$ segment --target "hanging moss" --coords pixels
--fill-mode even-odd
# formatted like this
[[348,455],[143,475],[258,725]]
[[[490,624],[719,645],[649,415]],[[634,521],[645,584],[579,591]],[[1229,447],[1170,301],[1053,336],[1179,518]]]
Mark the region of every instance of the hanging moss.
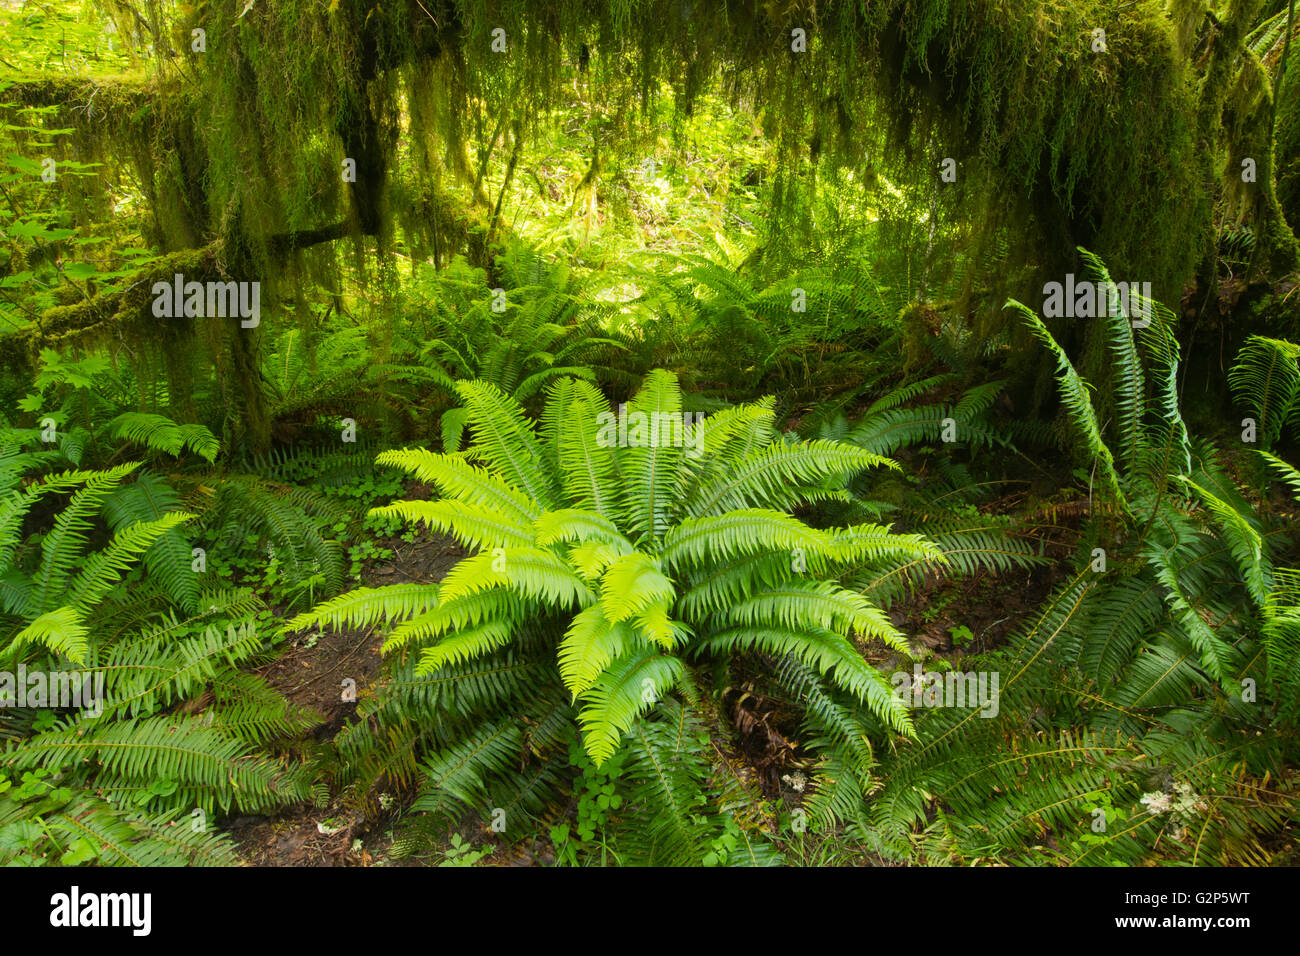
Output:
[[[321,227],[321,133],[336,135],[336,164],[346,157],[357,160],[357,183],[347,184],[353,228],[371,236],[381,233],[389,171],[401,135],[417,140],[418,167],[431,179],[432,157],[457,155],[467,139],[487,142],[505,114],[528,127],[541,121],[563,92],[565,58],[582,47],[611,98],[644,103],[656,97],[661,80],[673,85],[683,112],[719,74],[733,98],[758,108],[791,173],[811,154],[816,163],[885,170],[894,183],[919,183],[932,179],[936,162],[949,155],[1027,213],[1047,214],[1042,230],[1063,250],[1086,244],[1171,288],[1187,276],[1194,254],[1190,238],[1205,230],[1205,203],[1166,203],[1163,197],[1196,193],[1185,66],[1177,55],[1174,24],[1143,4],[1117,11],[1104,3],[962,2],[831,4],[812,11],[799,5],[624,3],[567,6],[488,2],[377,5],[347,0],[330,12],[307,2],[255,6],[243,17],[214,4],[206,21],[204,126],[211,163],[209,201],[218,209],[237,201],[252,233]],[[798,26],[809,34],[807,53],[790,52],[790,31]],[[1106,30],[1107,53],[1093,51],[1092,30]],[[495,29],[504,30],[506,53],[491,50]]]
[[[525,0],[284,0],[274,3],[221,0],[187,9],[145,77],[102,81],[47,79],[18,85],[19,102],[53,104],[77,127],[75,148],[104,162],[110,176],[133,169],[152,211],[151,241],[161,249],[216,248],[216,271],[265,284],[267,295],[300,301],[304,273],[337,290],[338,239],[350,239],[355,263],[382,299],[396,282],[383,253],[396,249],[443,264],[460,251],[489,268],[502,217],[482,181],[489,162],[540,134],[569,100],[576,72],[586,84],[593,108],[592,171],[609,160],[608,144],[650,141],[658,97],[670,90],[677,119],[690,115],[705,92],[718,91],[758,117],[776,152],[771,229],[756,264],[802,261],[819,226],[816,197],[830,183],[877,184],[882,235],[907,250],[906,273],[923,293],[943,294],[945,321],[966,324],[965,346],[974,354],[1006,326],[999,305],[1009,293],[1030,300],[1044,278],[1077,268],[1074,248],[1087,246],[1133,280],[1151,281],[1157,298],[1175,302],[1194,271],[1212,266],[1212,213],[1227,160],[1259,145],[1267,84],[1239,69],[1246,27],[1263,0],[1231,0],[1221,26],[1210,29],[1205,0],[1116,4],[1105,0],[905,0],[799,2],[652,0],[539,4]],[[258,448],[270,435],[258,368],[258,334],[222,346],[224,388]],[[1242,207],[1244,217],[1265,224],[1274,247],[1285,248],[1296,149],[1279,149],[1277,197]],[[91,301],[51,316],[45,336],[92,334],[131,312],[115,303]],[[1279,142],[1295,143],[1300,119],[1291,108],[1279,110]],[[206,30],[206,51],[196,53],[184,41],[193,26]],[[943,160],[955,163],[956,183],[938,179]],[[806,50],[792,50],[793,30],[805,31]],[[173,386],[184,387],[184,369],[172,368]]]
[[[827,4],[683,3],[676,0],[569,5],[496,2],[397,3],[341,0],[330,10],[305,0],[255,5],[245,13],[231,0],[205,6],[206,53],[182,52],[186,72],[203,82],[192,128],[171,130],[166,167],[170,219],[205,227],[236,205],[251,235],[323,229],[345,214],[350,231],[378,238],[391,218],[387,192],[400,142],[411,136],[417,181],[406,186],[413,196],[432,191],[436,168],[517,121],[526,136],[563,96],[567,61],[587,49],[589,67],[620,126],[634,125],[666,81],[686,114],[702,90],[720,80],[732,98],[759,111],[781,157],[784,183],[809,185],[801,167],[849,166],[863,176],[878,171],[903,188],[929,186],[945,156],[984,186],[984,212],[1000,203],[1042,226],[1035,246],[1061,257],[1080,244],[1120,261],[1170,295],[1188,277],[1208,225],[1208,203],[1198,177],[1189,118],[1196,113],[1176,24],[1150,4],[1018,0],[997,4],[965,0]],[[778,189],[776,215],[800,216],[795,192]],[[338,169],[345,158],[356,161],[356,182],[345,183]],[[794,28],[807,31],[807,52],[790,50]],[[173,83],[182,65],[164,61],[161,74]],[[1094,51],[1094,30],[1105,30],[1106,52]],[[202,182],[208,210],[197,209],[197,183]]]
[[152,315],[153,296],[150,290],[155,281],[169,281],[176,272],[200,281],[218,277],[215,245],[199,249],[188,249],[166,255],[132,280],[126,291],[103,294],[72,305],[55,307],[45,311],[36,326],[22,335],[35,345],[62,343],[92,344],[98,335],[117,336],[119,329],[150,333],[156,328],[159,320]]

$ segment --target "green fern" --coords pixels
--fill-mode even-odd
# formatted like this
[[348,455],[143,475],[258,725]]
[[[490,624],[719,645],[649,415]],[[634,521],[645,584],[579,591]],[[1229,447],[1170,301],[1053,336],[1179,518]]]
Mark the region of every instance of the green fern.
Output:
[[[0,506],[0,578],[4,597],[0,635],[12,659],[36,671],[61,672],[68,661],[81,666],[81,684],[95,688],[79,710],[68,710],[64,700],[42,715],[30,706],[0,711],[5,768],[14,778],[0,789],[0,846],[23,861],[125,865],[228,865],[236,860],[231,841],[213,830],[212,815],[236,809],[266,810],[310,797],[314,766],[271,754],[266,744],[300,736],[320,721],[318,716],[294,706],[256,676],[238,671],[239,663],[265,654],[268,637],[250,623],[262,608],[249,592],[201,590],[193,578],[187,541],[168,541],[193,516],[179,509],[178,496],[161,479],[144,472],[128,483],[139,464],[129,463],[110,470],[53,474],[7,494]],[[21,534],[37,502],[63,496],[63,508],[40,520],[38,536]],[[198,715],[183,716],[175,710],[183,704]],[[204,815],[197,825],[191,818],[196,807]]]
[[1300,393],[1300,347],[1291,342],[1255,335],[1246,340],[1228,374],[1228,382],[1235,398],[1257,420],[1258,440],[1267,449],[1280,437]]
[[[814,530],[785,511],[802,500],[823,500],[860,469],[893,463],[862,450],[823,441],[789,445],[776,440],[770,403],[738,407],[684,427],[679,446],[616,448],[601,431],[611,406],[586,380],[561,379],[551,384],[539,426],[528,420],[517,403],[486,382],[459,385],[473,442],[461,455],[414,450],[385,453],[380,459],[436,486],[441,498],[388,505],[378,511],[451,534],[472,552],[437,585],[404,585],[343,594],[292,620],[288,627],[383,625],[386,651],[403,662],[340,745],[357,763],[356,787],[382,776],[410,779],[413,752],[426,749],[425,788],[415,808],[441,819],[510,795],[535,814],[563,783],[562,741],[551,733],[530,739],[517,720],[500,723],[501,712],[521,714],[524,726],[577,726],[593,768],[631,752],[627,787],[646,787],[642,806],[704,805],[700,764],[666,758],[669,777],[654,774],[665,713],[692,724],[697,719],[672,701],[674,688],[692,698],[689,664],[758,650],[802,663],[810,685],[839,688],[840,709],[865,704],[888,732],[907,732],[911,721],[881,675],[863,661],[851,639],[902,640],[876,607],[834,583],[834,571],[865,560],[943,562],[935,548],[919,536],[894,535],[885,527]],[[628,859],[698,862],[715,842],[741,848],[751,862],[772,862],[774,852],[764,839],[708,811],[701,816],[682,808],[665,831],[621,819],[614,842]],[[683,400],[673,377],[655,372],[627,408],[650,415],[679,416]],[[827,747],[850,748],[852,742],[828,729]],[[866,779],[870,764],[858,757],[850,765]]]

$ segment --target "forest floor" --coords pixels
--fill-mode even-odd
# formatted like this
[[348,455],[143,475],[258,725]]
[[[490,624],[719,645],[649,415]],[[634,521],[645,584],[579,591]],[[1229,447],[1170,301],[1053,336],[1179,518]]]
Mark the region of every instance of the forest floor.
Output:
[[[335,793],[324,807],[305,802],[271,815],[234,817],[226,826],[245,862],[257,866],[419,866],[455,858],[450,839],[458,835],[464,846],[486,851],[481,865],[548,865],[553,861],[549,844],[538,838],[498,850],[489,829],[471,813],[444,842],[418,857],[394,856],[394,824],[416,795],[395,795],[392,807],[375,818],[343,805]],[[1010,574],[981,573],[970,579],[921,588],[888,612],[892,623],[911,638],[917,654],[931,654],[955,664],[966,654],[988,651],[1006,641],[1058,582],[1057,561],[1048,566]],[[365,698],[382,674],[382,630],[376,627],[335,629],[292,635],[281,653],[259,672],[292,702],[318,712],[322,721],[310,732],[316,743],[327,750],[355,712],[356,703],[342,700],[343,679],[355,679],[357,698]],[[799,805],[802,779],[812,764],[798,743],[799,716],[761,693],[741,676],[737,691],[721,703],[734,736],[713,733],[713,742],[726,767],[769,801]],[[361,572],[360,586],[438,582],[466,553],[452,538],[422,531],[412,542],[399,537],[377,539],[376,544],[391,551],[391,558],[368,562]],[[875,665],[894,666],[896,654],[885,645],[873,643],[862,650]],[[428,498],[429,488],[417,484],[402,496],[408,499]],[[880,865],[880,860],[862,860],[866,865]]]
[[[259,671],[265,679],[297,705],[315,710],[323,719],[312,732],[316,741],[327,748],[355,712],[357,703],[343,701],[343,682],[347,677],[355,681],[356,698],[364,698],[381,675],[383,635],[379,627],[324,629],[318,633],[299,633],[276,659]],[[241,816],[230,821],[227,828],[247,863],[259,866],[366,866],[385,858],[392,841],[383,821],[352,816],[335,801],[322,808],[306,802],[270,816]],[[437,583],[466,553],[451,537],[421,534],[413,543],[396,536],[376,542],[392,552],[391,559],[369,562],[362,572],[360,586],[375,587],[406,583]],[[406,498],[428,497],[428,490],[417,487],[407,493]]]

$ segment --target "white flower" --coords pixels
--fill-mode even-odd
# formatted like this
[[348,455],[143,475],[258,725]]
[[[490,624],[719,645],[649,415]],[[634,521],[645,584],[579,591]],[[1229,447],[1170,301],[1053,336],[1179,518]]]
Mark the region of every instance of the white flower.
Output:
[[1150,813],[1157,815],[1170,809],[1171,799],[1170,795],[1160,791],[1145,794],[1141,797],[1140,802],[1148,807]]

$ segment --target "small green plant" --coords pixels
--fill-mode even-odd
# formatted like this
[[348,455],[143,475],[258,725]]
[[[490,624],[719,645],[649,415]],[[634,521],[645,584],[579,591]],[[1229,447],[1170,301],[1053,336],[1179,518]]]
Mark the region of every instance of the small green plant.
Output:
[[469,867],[474,866],[493,852],[491,846],[485,846],[479,849],[474,849],[471,843],[467,842],[458,834],[453,834],[451,838],[451,844],[443,853],[444,858],[437,866],[442,867]]
[[369,561],[378,561],[391,559],[393,555],[393,550],[381,546],[375,541],[368,538],[359,540],[348,548],[348,557],[350,562],[349,575],[355,580],[360,580],[365,568],[365,563]]
[[740,843],[742,836],[740,827],[733,815],[728,814],[723,817],[723,830],[710,841],[709,848],[702,860],[702,865],[706,867],[726,866]]
[[571,740],[569,754],[571,763],[581,772],[574,789],[577,800],[574,823],[562,822],[552,827],[550,833],[557,865],[578,866],[597,844],[601,850],[600,861],[603,866],[609,858],[605,829],[611,815],[623,806],[623,797],[615,791],[628,752],[622,750],[598,769],[575,734]]

